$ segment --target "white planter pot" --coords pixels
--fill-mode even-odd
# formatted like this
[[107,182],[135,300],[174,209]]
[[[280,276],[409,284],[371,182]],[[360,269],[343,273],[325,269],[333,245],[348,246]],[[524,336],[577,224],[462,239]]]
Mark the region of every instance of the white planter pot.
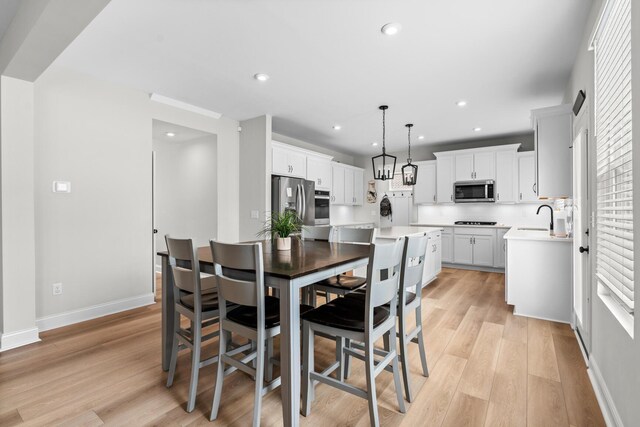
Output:
[[278,237],[276,240],[276,244],[277,250],[283,251],[287,251],[291,249],[291,237],[282,238]]

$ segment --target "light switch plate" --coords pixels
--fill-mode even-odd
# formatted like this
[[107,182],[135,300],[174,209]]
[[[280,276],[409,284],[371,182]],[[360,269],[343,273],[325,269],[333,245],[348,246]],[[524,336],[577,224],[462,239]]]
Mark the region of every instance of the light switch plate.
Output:
[[52,191],[56,193],[70,193],[71,191],[71,183],[67,181],[53,181]]
[[251,218],[254,219],[259,219],[259,211],[257,210],[251,210]]

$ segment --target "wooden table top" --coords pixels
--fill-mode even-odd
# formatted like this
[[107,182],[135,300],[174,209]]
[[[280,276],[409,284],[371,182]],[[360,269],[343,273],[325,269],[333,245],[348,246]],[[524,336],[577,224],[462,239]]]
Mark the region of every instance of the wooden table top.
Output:
[[[265,273],[278,277],[292,279],[367,257],[369,256],[370,249],[368,245],[357,244],[337,243],[292,239],[291,251],[278,251],[273,241],[262,241]],[[212,257],[209,245],[198,249],[198,256],[201,263],[212,264]],[[157,254],[163,256],[169,255],[165,250]]]

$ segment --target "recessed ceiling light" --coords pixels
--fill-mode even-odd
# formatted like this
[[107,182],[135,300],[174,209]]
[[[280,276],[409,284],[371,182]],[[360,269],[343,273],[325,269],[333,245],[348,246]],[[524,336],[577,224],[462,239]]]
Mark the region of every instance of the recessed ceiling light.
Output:
[[255,79],[261,82],[264,82],[270,79],[269,75],[262,73],[258,73],[254,75],[254,79]]
[[472,131],[477,132],[479,132],[483,129],[480,127],[476,127],[472,129],[474,130]]
[[386,35],[390,35],[389,36],[397,34],[401,29],[402,28],[400,24],[396,23],[387,23],[381,28],[381,32]]
[[334,125],[333,128],[335,130],[340,130],[341,128],[341,126],[339,125]]
[[463,100],[461,100],[456,103],[456,105],[459,107],[465,107],[467,105],[467,101]]
[[377,142],[374,142],[370,145],[375,146],[379,145],[378,144]]
[[167,132],[165,135],[168,137],[173,137],[177,135],[173,132]]
[[425,136],[423,135],[419,135],[418,138],[420,140],[424,140]]

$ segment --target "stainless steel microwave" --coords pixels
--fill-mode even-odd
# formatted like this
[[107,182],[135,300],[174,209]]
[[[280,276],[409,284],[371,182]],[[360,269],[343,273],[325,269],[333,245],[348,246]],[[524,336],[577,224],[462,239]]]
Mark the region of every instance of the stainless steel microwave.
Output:
[[494,191],[495,184],[494,180],[486,180],[484,181],[468,181],[456,182],[454,185],[454,201],[457,203],[472,203],[495,202]]

